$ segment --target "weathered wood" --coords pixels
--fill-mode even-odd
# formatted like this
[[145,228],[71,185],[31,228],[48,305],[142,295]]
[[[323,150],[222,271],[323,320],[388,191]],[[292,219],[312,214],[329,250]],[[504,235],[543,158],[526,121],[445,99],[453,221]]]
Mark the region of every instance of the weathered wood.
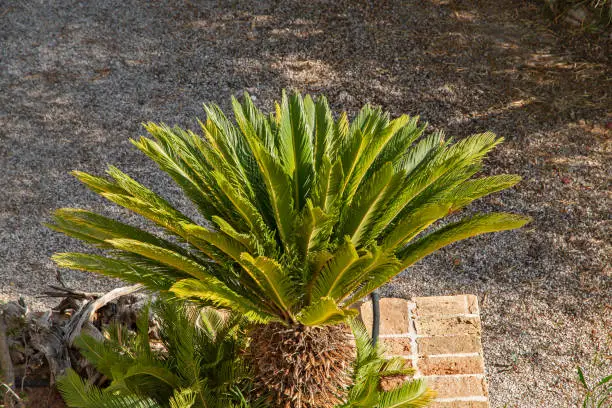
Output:
[[70,298],[83,300],[93,300],[98,298],[104,295],[104,293],[93,293],[80,291],[67,287],[58,286],[54,285],[49,285],[50,290],[45,291],[44,294],[45,297],[53,297]]
[[[17,302],[11,302],[0,306],[0,367],[4,373],[4,381],[16,392],[15,378],[18,374],[22,380],[26,377],[43,378],[52,385],[57,377],[62,375],[68,368],[72,368],[85,375],[99,376],[73,346],[75,340],[80,334],[85,333],[103,341],[103,327],[114,320],[127,325],[132,325],[138,312],[145,303],[146,294],[137,294],[142,288],[141,284],[118,288],[103,294],[83,292],[69,288],[54,286],[47,292],[47,296],[63,298],[57,306],[45,312],[37,312],[27,313],[24,304]],[[44,368],[49,372],[41,373],[32,373],[33,366],[28,366],[28,360],[32,358],[41,361],[42,355],[46,361]],[[104,381],[104,378],[90,378],[93,382]],[[6,397],[14,407],[14,397]],[[6,407],[12,406],[5,402]]]
[[84,323],[91,320],[94,313],[99,309],[109,303],[121,297],[129,295],[141,290],[143,286],[139,284],[135,285],[115,289],[92,301],[91,301],[76,314],[66,326],[66,345],[71,348],[75,339],[80,333]]

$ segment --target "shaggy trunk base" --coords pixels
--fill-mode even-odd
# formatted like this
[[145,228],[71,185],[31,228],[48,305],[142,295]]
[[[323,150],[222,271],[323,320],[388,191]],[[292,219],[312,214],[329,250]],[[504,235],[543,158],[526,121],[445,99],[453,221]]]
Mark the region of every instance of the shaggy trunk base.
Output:
[[351,384],[352,364],[355,359],[355,352],[345,326],[305,327],[288,327],[279,323],[257,326],[251,333],[252,339],[249,355],[255,369],[256,385],[260,393],[269,393],[273,406],[279,408],[331,408],[344,401],[346,389]]

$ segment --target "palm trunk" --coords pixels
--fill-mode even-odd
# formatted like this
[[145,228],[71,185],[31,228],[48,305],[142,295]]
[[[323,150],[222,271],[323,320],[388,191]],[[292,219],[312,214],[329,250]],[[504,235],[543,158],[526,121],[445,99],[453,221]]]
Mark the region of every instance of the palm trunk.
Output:
[[346,391],[351,384],[352,365],[355,359],[355,354],[347,327],[343,325],[316,327],[297,326],[289,327],[280,323],[256,326],[251,332],[252,341],[248,355],[255,369],[255,382],[259,393],[269,395],[271,405],[276,408],[331,408],[343,402],[346,396]]

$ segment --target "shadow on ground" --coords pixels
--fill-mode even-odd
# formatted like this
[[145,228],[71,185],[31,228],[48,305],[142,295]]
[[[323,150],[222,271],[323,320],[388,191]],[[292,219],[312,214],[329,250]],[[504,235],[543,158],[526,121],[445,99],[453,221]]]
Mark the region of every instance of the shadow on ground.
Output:
[[[352,112],[368,101],[396,113],[420,114],[432,127],[458,137],[489,129],[509,140],[489,161],[487,173],[515,172],[524,176],[524,182],[516,189],[481,202],[470,211],[500,209],[530,214],[536,219],[528,229],[478,238],[441,251],[407,272],[386,288],[387,295],[402,296],[471,292],[479,295],[484,306],[485,344],[493,407],[535,407],[568,406],[578,398],[573,371],[576,364],[587,366],[593,375],[603,374],[610,363],[610,302],[609,171],[611,114],[609,43],[603,38],[572,37],[561,28],[551,26],[539,2],[532,1],[290,1],[188,1],[143,2],[133,1],[4,2],[0,9],[0,165],[0,298],[23,296],[42,307],[36,297],[57,272],[49,257],[53,252],[79,248],[77,244],[42,227],[53,208],[71,206],[91,208],[116,217],[126,214],[90,194],[67,174],[72,168],[99,173],[110,162],[187,208],[177,189],[129,145],[128,139],[142,133],[139,123],[152,120],[193,127],[203,101],[215,101],[228,108],[229,97],[247,90],[268,109],[283,87],[309,92],[327,94],[334,109]],[[64,280],[85,290],[99,290],[115,283],[84,274],[64,271]]]

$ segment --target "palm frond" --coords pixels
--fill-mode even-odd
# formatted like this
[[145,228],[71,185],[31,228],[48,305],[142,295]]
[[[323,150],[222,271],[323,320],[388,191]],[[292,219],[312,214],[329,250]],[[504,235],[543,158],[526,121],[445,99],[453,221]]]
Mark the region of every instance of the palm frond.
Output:
[[150,398],[136,396],[132,394],[126,395],[119,395],[106,392],[86,382],[75,372],[70,368],[64,377],[58,380],[57,385],[58,390],[60,391],[65,402],[70,408],[164,408]]
[[180,273],[160,273],[151,268],[140,266],[136,266],[133,262],[129,262],[97,255],[80,253],[55,253],[52,258],[58,266],[73,269],[97,273],[114,278],[118,278],[131,283],[140,283],[151,289],[166,291],[173,285],[176,280],[187,277],[188,276]]
[[312,126],[309,126],[302,96],[296,93],[289,96],[283,93],[280,109],[279,128],[279,156],[287,173],[291,175],[294,195],[293,200],[297,209],[301,209],[305,203],[306,198],[309,194],[314,175],[312,137],[311,139]]
[[357,263],[360,258],[356,248],[349,239],[345,239],[344,244],[338,248],[335,254],[325,265],[321,271],[314,278],[314,284],[311,296],[315,299],[329,297],[339,285],[343,278],[348,275],[353,265]]
[[452,190],[448,192],[448,197],[453,200],[453,204],[449,211],[456,211],[467,205],[475,200],[485,196],[511,187],[518,183],[521,179],[521,177],[517,175],[499,175],[470,180],[465,181]]
[[356,310],[346,309],[340,309],[335,299],[329,297],[319,299],[300,311],[296,318],[301,324],[308,326],[315,326],[335,324],[345,321],[347,317],[357,314]]
[[110,385],[102,390],[83,381],[73,370],[59,380],[59,388],[69,407],[156,408],[180,407],[203,408],[250,407],[241,392],[249,392],[251,372],[241,360],[240,354],[246,343],[244,328],[245,318],[230,313],[223,315],[212,309],[198,309],[180,302],[168,300],[153,304],[152,308],[158,329],[158,337],[162,347],[157,351],[151,350],[149,334],[149,309],[144,308],[137,320],[137,331],[133,332],[122,326],[113,326],[103,342],[86,336],[78,338],[76,343],[85,355],[110,381]]
[[503,213],[491,213],[489,214],[477,215],[446,226],[407,246],[398,252],[398,256],[401,260],[403,268],[411,265],[420,259],[441,248],[447,245],[460,240],[486,233],[508,230],[519,228],[531,221],[530,218],[513,214]]
[[353,371],[353,385],[349,391],[347,402],[337,408],[363,407],[380,408],[413,408],[424,407],[432,400],[435,395],[426,385],[423,380],[408,379],[400,386],[390,391],[382,391],[380,385],[381,379],[387,376],[410,375],[413,370],[405,368],[405,362],[400,359],[394,358],[388,359],[383,357],[384,349],[380,344],[374,345],[364,325],[359,321],[353,320],[349,322],[355,339],[356,355]]
[[211,278],[211,273],[205,266],[188,257],[169,249],[146,243],[138,240],[128,239],[113,239],[105,241],[115,248],[127,252],[131,252],[145,257],[169,266],[195,278],[206,280]]
[[418,408],[427,406],[432,401],[435,396],[434,392],[428,389],[424,381],[420,379],[407,382],[400,387],[390,391],[382,393],[380,397],[378,407],[381,408]]
[[[202,134],[154,123],[144,124],[149,135],[132,142],[174,180],[205,219],[200,225],[155,192],[112,166],[108,168],[109,179],[78,172],[73,173],[94,192],[162,227],[163,234],[154,234],[85,210],[59,209],[49,227],[113,253],[110,257],[82,254],[58,254],[55,258],[61,267],[73,267],[145,284],[150,288],[166,291],[209,305],[238,310],[259,321],[279,320],[288,325],[296,324],[296,316],[308,316],[308,322],[323,321],[313,311],[329,310],[319,300],[332,298],[342,308],[392,279],[398,273],[434,251],[453,242],[484,233],[521,227],[528,219],[510,215],[478,216],[435,230],[435,223],[480,198],[515,185],[519,176],[503,175],[474,178],[481,170],[484,157],[503,140],[488,131],[455,141],[445,139],[441,132],[424,135],[427,124],[419,125],[418,118],[404,115],[393,118],[379,107],[365,105],[351,122],[344,111],[335,119],[325,98],[284,93],[270,115],[257,108],[248,93],[240,100],[232,99],[234,120],[229,119],[217,105],[205,104],[206,119],[200,123]],[[430,228],[435,232],[423,236]]]
[[266,322],[272,319],[272,312],[276,310],[263,299],[257,299],[251,300],[243,297],[237,294],[218,281],[205,281],[193,279],[183,279],[171,286],[170,291],[179,297],[186,299],[198,300],[202,300],[210,302],[217,307],[225,309],[235,310],[258,322]]
[[366,182],[358,191],[353,201],[346,211],[346,220],[342,229],[342,236],[346,235],[350,236],[351,240],[356,246],[368,240],[367,232],[377,220],[377,217],[384,207],[389,197],[394,194],[396,190],[400,185],[401,181],[401,177],[394,177],[393,171],[391,163],[387,163]]

